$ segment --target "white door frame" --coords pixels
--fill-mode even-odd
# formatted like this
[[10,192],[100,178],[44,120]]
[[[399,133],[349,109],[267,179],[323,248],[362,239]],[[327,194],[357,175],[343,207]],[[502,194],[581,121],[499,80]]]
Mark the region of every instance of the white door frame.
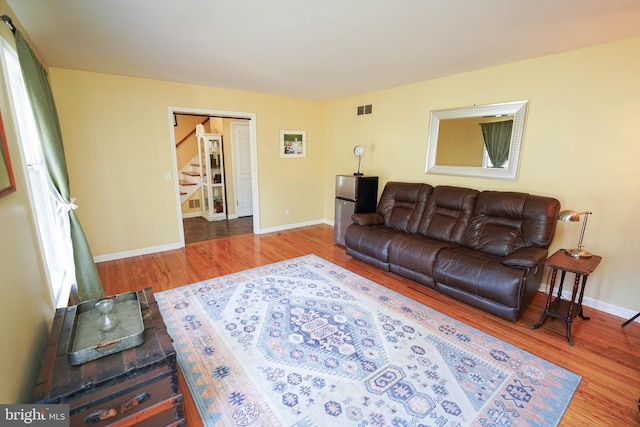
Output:
[[179,190],[179,172],[177,166],[177,157],[175,135],[173,130],[175,114],[193,114],[205,116],[221,116],[230,118],[245,119],[249,119],[250,147],[252,186],[253,220],[253,230],[254,234],[261,234],[260,224],[258,170],[256,126],[256,113],[191,108],[168,106],[168,118],[170,133],[171,153],[172,159],[173,177],[176,199],[177,226],[179,231],[180,247],[185,247],[184,232],[182,218],[182,213]]

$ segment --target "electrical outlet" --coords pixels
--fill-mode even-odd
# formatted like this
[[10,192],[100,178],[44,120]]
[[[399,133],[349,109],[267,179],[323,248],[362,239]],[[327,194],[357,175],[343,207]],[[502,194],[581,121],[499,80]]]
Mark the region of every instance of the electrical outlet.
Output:
[[285,216],[288,216],[289,214],[289,209],[287,209],[289,208],[285,209]]

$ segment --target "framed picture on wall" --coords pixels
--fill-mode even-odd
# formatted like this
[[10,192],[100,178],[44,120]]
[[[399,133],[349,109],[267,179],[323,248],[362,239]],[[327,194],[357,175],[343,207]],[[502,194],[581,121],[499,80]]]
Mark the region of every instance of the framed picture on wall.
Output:
[[1,144],[2,146],[0,150],[0,198],[3,198],[16,190],[14,178],[6,139],[1,114],[0,115],[0,132]]
[[300,130],[280,130],[280,158],[297,158],[306,157],[306,131]]

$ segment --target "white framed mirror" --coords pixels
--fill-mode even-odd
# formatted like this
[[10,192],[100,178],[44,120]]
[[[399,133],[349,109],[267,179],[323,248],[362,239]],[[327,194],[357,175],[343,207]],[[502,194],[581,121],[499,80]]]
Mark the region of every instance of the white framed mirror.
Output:
[[505,103],[492,104],[437,110],[431,111],[427,152],[426,173],[466,176],[513,180],[517,179],[518,168],[528,101],[517,101]]

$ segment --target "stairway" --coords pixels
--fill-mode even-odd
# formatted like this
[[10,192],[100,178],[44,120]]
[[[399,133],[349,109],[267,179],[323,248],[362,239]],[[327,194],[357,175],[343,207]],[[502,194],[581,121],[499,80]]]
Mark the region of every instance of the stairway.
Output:
[[202,181],[200,173],[200,166],[197,155],[179,171],[180,176],[179,183],[181,204],[190,198],[195,192],[200,190]]

